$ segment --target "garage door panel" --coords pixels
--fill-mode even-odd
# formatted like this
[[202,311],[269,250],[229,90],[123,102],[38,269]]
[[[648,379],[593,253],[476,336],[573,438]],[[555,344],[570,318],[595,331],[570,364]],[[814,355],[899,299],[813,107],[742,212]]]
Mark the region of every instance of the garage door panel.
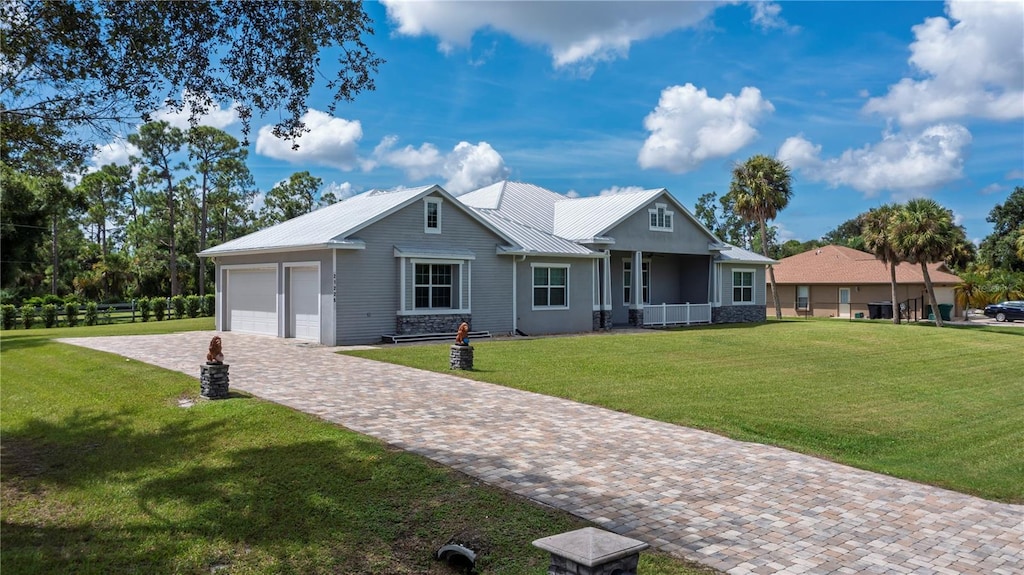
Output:
[[272,269],[255,269],[251,270],[229,270],[228,285],[229,330],[233,331],[270,335],[277,335],[277,290],[276,271]]
[[315,268],[292,268],[290,272],[289,307],[289,335],[297,339],[320,341],[319,278],[319,269]]

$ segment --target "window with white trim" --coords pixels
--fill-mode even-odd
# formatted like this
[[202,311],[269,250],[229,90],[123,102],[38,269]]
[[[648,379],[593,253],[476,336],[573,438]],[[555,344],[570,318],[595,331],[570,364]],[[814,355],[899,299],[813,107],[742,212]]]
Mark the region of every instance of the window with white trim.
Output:
[[796,309],[801,310],[809,310],[809,286],[802,285],[797,287]]
[[569,265],[549,265],[533,264],[533,309],[565,309],[569,308],[568,295],[568,277]]
[[754,303],[754,270],[733,270],[733,303]]
[[[623,262],[623,298],[624,304],[628,305],[634,303],[632,299],[632,259],[625,259]],[[642,286],[643,304],[650,304],[649,284],[650,276],[650,261],[645,259],[642,263],[642,276],[641,278]]]
[[673,220],[674,212],[667,209],[668,205],[659,203],[653,208],[649,209],[649,229],[652,231],[662,231],[671,232],[673,229]]
[[442,200],[438,198],[425,198],[424,209],[424,229],[425,233],[441,234],[441,208]]
[[454,293],[453,286],[453,264],[426,264],[416,263],[415,267],[414,288],[414,304],[416,309],[450,309],[455,307],[453,300]]

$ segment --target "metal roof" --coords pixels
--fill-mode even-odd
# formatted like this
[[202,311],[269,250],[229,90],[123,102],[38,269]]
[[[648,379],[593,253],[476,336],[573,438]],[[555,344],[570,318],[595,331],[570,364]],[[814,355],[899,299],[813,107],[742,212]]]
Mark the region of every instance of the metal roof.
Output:
[[554,223],[555,203],[568,199],[563,195],[532,184],[510,181],[502,181],[457,197],[462,204],[481,210],[491,210],[508,219],[550,234],[554,232]]
[[737,263],[762,265],[777,264],[777,261],[751,251],[728,244],[721,244],[723,248],[716,257],[716,261],[722,263]]
[[663,188],[641,191],[572,199],[556,203],[554,207],[555,217],[554,234],[565,238],[577,240],[587,240],[603,235],[612,228],[661,195],[667,195],[667,191]]
[[392,190],[372,190],[309,213],[204,250],[200,255],[211,256],[250,251],[285,251],[298,248],[342,247],[347,236],[377,220],[394,210],[436,190],[444,191],[438,185]]
[[556,255],[592,256],[598,253],[579,244],[531,227],[504,217],[495,211],[471,208],[476,211],[479,216],[511,238],[519,246],[513,249],[503,249],[502,253],[530,253]]

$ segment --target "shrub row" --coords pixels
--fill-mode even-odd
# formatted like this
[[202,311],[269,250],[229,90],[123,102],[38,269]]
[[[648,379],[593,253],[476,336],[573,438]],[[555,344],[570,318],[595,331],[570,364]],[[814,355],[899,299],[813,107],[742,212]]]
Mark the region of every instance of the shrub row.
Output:
[[[74,327],[80,324],[79,313],[82,306],[71,296],[65,300],[53,295],[49,295],[44,298],[32,298],[19,308],[9,304],[0,305],[0,323],[4,330],[14,329],[19,323],[25,329],[31,329],[40,318],[45,328],[57,327],[62,312],[65,327]],[[158,297],[137,299],[134,307],[143,322],[148,322],[151,317],[158,321],[169,319],[193,318],[213,315],[215,308],[215,294],[207,294],[203,297],[196,295],[169,297],[170,307],[168,307],[168,298]],[[100,316],[99,305],[95,302],[87,302],[84,306],[84,312],[81,323],[88,326],[97,324]]]

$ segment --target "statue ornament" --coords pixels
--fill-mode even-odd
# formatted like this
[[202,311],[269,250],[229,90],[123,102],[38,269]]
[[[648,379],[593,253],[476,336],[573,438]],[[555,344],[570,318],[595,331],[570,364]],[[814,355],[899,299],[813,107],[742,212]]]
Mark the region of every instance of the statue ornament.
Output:
[[212,364],[223,364],[224,356],[222,352],[222,341],[220,336],[214,336],[211,340],[207,357],[207,363]]
[[469,342],[467,336],[469,331],[469,327],[468,323],[464,322],[459,326],[456,338],[456,345],[464,346],[468,346]]

